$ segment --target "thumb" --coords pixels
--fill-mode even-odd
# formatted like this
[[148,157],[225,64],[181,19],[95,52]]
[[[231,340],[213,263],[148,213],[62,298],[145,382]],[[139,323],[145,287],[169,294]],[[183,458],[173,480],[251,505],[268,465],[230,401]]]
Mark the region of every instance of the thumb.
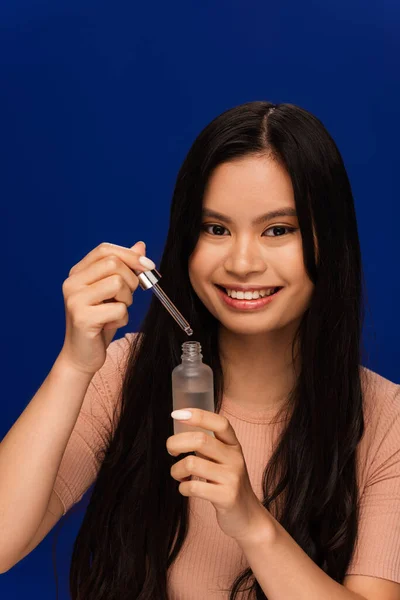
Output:
[[139,252],[145,254],[146,250],[146,246],[145,242],[141,241],[140,241],[135,244],[135,245],[130,248],[133,249],[134,249]]

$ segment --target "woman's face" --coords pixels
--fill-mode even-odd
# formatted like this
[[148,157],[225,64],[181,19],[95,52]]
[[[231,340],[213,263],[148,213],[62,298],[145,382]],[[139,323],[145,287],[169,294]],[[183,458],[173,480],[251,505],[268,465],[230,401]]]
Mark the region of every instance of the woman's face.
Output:
[[[270,158],[253,156],[219,165],[212,174],[204,195],[202,229],[198,242],[189,260],[189,277],[195,292],[207,308],[225,328],[238,334],[249,335],[275,331],[292,326],[296,327],[310,302],[314,286],[306,274],[303,261],[301,236],[295,212],[294,195],[290,177],[284,168]],[[257,287],[259,298],[249,300],[233,292],[233,300],[217,286],[228,287],[240,292],[241,288]],[[280,291],[266,303],[264,292],[270,288],[281,287]],[[281,215],[272,215],[279,210]]]

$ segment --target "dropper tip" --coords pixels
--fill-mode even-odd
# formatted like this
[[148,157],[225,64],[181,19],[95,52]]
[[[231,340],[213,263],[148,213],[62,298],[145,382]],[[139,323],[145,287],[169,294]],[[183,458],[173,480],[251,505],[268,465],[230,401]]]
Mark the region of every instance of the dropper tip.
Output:
[[189,327],[190,328],[186,328],[185,331],[188,336],[194,335],[193,334],[193,330]]

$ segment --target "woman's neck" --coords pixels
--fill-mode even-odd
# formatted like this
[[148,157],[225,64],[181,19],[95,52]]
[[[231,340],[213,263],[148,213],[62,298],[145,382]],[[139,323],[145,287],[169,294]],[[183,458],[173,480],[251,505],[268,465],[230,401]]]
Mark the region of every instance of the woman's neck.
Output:
[[285,402],[296,381],[296,376],[295,366],[292,361],[292,349],[293,331],[283,330],[276,331],[261,335],[243,335],[232,332],[221,327],[219,333],[219,346],[222,368],[224,376],[224,395],[236,404],[253,410],[274,409],[279,409]]

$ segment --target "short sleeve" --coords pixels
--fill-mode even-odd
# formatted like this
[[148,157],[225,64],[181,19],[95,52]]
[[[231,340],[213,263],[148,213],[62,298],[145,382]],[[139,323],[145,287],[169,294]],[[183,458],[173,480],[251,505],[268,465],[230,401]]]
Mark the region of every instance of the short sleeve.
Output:
[[84,494],[96,479],[112,430],[114,412],[119,400],[122,387],[124,372],[131,342],[135,335],[131,333],[120,339],[112,341],[108,346],[105,363],[94,375],[87,390],[81,409],[62,458],[53,489],[62,502],[64,509],[63,515],[75,504],[80,501]]
[[360,498],[360,505],[359,528],[354,555],[346,574],[350,575],[354,574],[378,577],[400,583],[400,385],[391,384],[391,393],[385,400],[374,431],[371,446],[373,455],[368,462],[369,466],[364,489]]

